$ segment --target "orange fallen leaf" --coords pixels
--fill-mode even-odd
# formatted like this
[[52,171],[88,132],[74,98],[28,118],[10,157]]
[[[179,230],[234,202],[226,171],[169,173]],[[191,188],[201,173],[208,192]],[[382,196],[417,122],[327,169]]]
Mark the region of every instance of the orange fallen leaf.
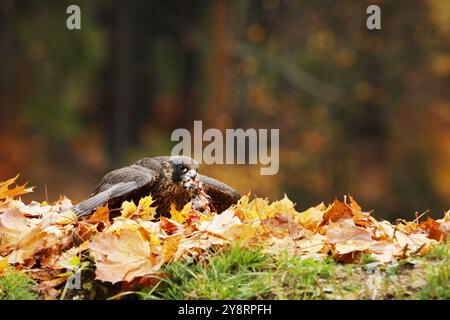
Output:
[[29,188],[26,187],[28,183],[26,183],[23,185],[17,185],[16,187],[10,188],[13,183],[15,183],[19,176],[19,175],[15,176],[15,177],[5,181],[1,182],[0,183],[0,199],[14,198],[15,197],[24,194],[28,193],[33,192],[33,187],[29,187]]
[[447,234],[441,230],[441,224],[430,217],[428,217],[426,221],[419,223],[419,227],[428,232],[428,237],[435,240],[439,241],[443,240],[447,238]]
[[100,222],[104,223],[105,225],[109,225],[110,211],[107,204],[104,207],[100,207],[96,209],[96,210],[88,220],[88,223],[94,224]]
[[160,219],[160,227],[167,235],[171,235],[183,233],[184,229],[183,225],[173,220],[161,216]]
[[322,225],[330,221],[335,222],[341,219],[350,218],[354,217],[353,216],[352,211],[344,202],[341,202],[337,200],[335,200],[332,206],[324,213]]

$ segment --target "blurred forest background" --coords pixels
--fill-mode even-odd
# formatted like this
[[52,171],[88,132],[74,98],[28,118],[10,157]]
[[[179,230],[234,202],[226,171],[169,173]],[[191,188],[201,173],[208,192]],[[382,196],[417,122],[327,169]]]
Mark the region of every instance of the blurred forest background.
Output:
[[[259,176],[259,166],[231,165],[202,166],[202,172],[222,180],[244,193],[249,192],[274,200],[287,193],[300,209],[350,193],[367,209],[374,209],[377,218],[413,217],[414,212],[430,209],[439,217],[450,204],[450,1],[436,0],[399,1],[301,0],[195,0],[109,1],[0,0],[0,181],[21,173],[20,182],[28,181],[38,189],[28,199],[55,200],[60,193],[78,201],[91,193],[104,173],[142,157],[169,154],[175,143],[170,141],[171,132],[177,128],[193,128],[193,120],[203,120],[203,128],[280,128],[280,172],[274,176]],[[381,6],[382,31],[366,30],[366,7],[376,3]],[[77,3],[81,8],[82,30],[69,31],[66,27],[66,7]]]

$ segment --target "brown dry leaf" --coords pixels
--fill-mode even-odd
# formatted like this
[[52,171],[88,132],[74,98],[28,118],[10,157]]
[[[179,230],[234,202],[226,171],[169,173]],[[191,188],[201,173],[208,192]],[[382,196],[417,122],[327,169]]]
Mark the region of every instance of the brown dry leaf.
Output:
[[270,254],[278,255],[286,253],[290,255],[299,255],[299,256],[315,258],[322,256],[321,252],[324,245],[324,241],[325,237],[319,234],[311,234],[309,238],[304,238],[300,240],[293,240],[291,236],[286,236],[282,238],[278,238],[274,237],[268,240],[265,247],[264,252]]
[[386,240],[381,241],[377,241],[373,243],[370,247],[370,252],[374,258],[376,258],[379,262],[384,263],[388,263],[398,257],[402,254],[403,249],[397,242]]
[[324,246],[324,244],[326,237],[320,234],[316,233],[314,233],[300,240],[296,240],[295,243],[297,247],[299,252],[310,255],[313,254],[317,254],[321,252]]
[[344,263],[355,263],[359,261],[360,261],[362,251],[353,251],[345,254],[341,254],[335,253],[333,256],[333,258],[337,261]]
[[35,280],[40,281],[45,281],[50,280],[56,278],[62,278],[58,275],[66,271],[64,270],[51,269],[43,268],[38,268],[34,269],[30,269],[29,272],[30,277]]
[[148,241],[144,241],[137,232],[129,229],[123,229],[120,235],[113,233],[104,233],[100,234],[89,244],[89,248],[96,262],[96,279],[113,283],[124,281],[130,282],[137,277],[141,277],[155,272],[163,265],[163,260],[160,255],[156,254]]
[[330,243],[335,245],[335,250],[338,254],[343,255],[355,251],[363,251],[367,250],[371,246],[374,241],[372,239],[371,233],[367,230],[361,227],[355,225],[354,221],[351,219],[344,219],[337,222],[330,223],[326,231],[326,242]]
[[[351,195],[349,195],[350,201],[349,208],[350,208],[353,215],[353,219],[356,225],[368,227],[372,225],[373,225],[373,220],[375,220],[371,217],[369,212],[363,212],[361,206],[355,201]],[[347,204],[346,201],[346,196],[344,199],[344,203]]]
[[367,241],[353,240],[348,240],[343,242],[335,244],[335,251],[339,254],[346,254],[351,252],[362,251],[366,251],[371,248],[372,243]]
[[447,240],[449,238],[450,230],[450,210],[446,212],[445,211],[444,217],[441,219],[436,220],[439,224],[440,222],[440,229],[443,233],[447,235],[447,239],[444,238],[444,240]]
[[327,242],[333,243],[337,243],[349,240],[372,242],[372,237],[370,232],[362,227],[357,227],[352,219],[344,219],[337,222],[331,223],[326,230]]
[[49,280],[45,280],[39,283],[36,287],[36,289],[41,293],[39,294],[43,295],[45,300],[52,300],[56,299],[60,296],[61,292],[62,289],[57,289],[55,288],[62,285],[67,281],[68,277],[57,277]]
[[352,218],[353,216],[352,211],[349,206],[348,206],[343,202],[341,202],[337,200],[335,200],[332,206],[324,213],[322,225],[330,221],[335,222],[341,219]]
[[30,217],[39,218],[51,212],[53,208],[49,205],[42,204],[38,202],[34,201],[26,205],[26,204],[19,200],[12,200],[8,203],[8,207],[17,209],[21,212],[27,217]]
[[25,263],[33,265],[34,263],[34,255],[47,249],[52,248],[52,255],[57,255],[71,244],[71,235],[74,228],[72,225],[64,227],[56,225],[49,225],[47,221],[44,220],[37,226],[26,233],[20,240],[15,250],[8,255],[8,259],[9,263]]
[[268,240],[263,250],[264,253],[273,255],[277,256],[282,254],[287,253],[290,255],[295,255],[296,253],[296,243],[291,237],[287,236],[280,238],[274,237]]
[[285,213],[280,213],[273,217],[265,219],[261,223],[265,230],[269,231],[272,235],[277,236],[281,238],[289,234],[295,233],[299,230],[299,225],[294,221],[293,217]]
[[10,209],[0,214],[0,252],[11,250],[17,247],[24,234],[30,231],[34,227],[31,223],[19,210],[15,209]]
[[394,226],[387,221],[377,222],[377,228],[375,232],[376,237],[382,240],[389,239],[396,242],[403,249],[405,254],[412,252],[417,252],[421,247],[429,245],[433,243],[437,243],[435,240],[428,238],[426,234],[420,233],[406,234],[400,229]]
[[223,235],[227,230],[233,226],[242,224],[239,218],[235,214],[234,210],[226,210],[222,214],[213,216],[212,221],[205,221],[201,223],[198,227],[199,231],[205,231],[212,234],[217,235]]
[[430,217],[428,217],[426,221],[420,222],[419,227],[428,232],[428,237],[435,240],[439,241],[443,240],[447,238],[447,233],[443,232],[443,230],[441,230],[441,224]]
[[95,235],[99,233],[98,228],[97,230],[97,225],[87,223],[82,221],[77,226],[74,231],[73,237],[75,242],[78,243],[82,243],[89,240]]

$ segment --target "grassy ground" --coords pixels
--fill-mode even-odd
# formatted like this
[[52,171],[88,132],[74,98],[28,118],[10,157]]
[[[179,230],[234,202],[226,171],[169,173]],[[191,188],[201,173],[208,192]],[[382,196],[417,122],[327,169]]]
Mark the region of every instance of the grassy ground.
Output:
[[0,300],[34,300],[38,298],[38,294],[33,290],[35,283],[28,277],[23,273],[16,272],[9,269],[5,273],[4,275],[0,276]]
[[[345,264],[337,263],[330,258],[323,260],[303,259],[293,256],[283,255],[277,258],[263,254],[260,250],[241,250],[236,247],[226,252],[212,254],[199,262],[176,262],[166,267],[164,271],[168,276],[158,282],[152,289],[146,288],[136,292],[134,296],[143,299],[450,299],[450,244],[436,246],[427,256],[409,258],[397,264],[379,265],[367,256],[363,256],[359,264]],[[25,274],[9,271],[0,278],[0,299],[37,299],[37,295],[33,290],[33,283]]]
[[162,280],[157,288],[141,292],[140,296],[145,299],[450,299],[450,244],[437,246],[425,257],[407,259],[397,264],[379,265],[367,256],[362,258],[360,264],[339,264],[330,258],[323,260],[304,259],[286,255],[276,258],[262,254],[260,250],[244,251],[235,248],[228,252],[212,256],[208,259],[196,264],[176,263],[169,266],[165,269],[172,277]]

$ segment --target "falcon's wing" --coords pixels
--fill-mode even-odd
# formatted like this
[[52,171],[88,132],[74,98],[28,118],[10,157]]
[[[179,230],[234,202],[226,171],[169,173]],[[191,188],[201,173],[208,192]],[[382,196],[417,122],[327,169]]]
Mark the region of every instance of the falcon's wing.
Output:
[[240,199],[240,195],[233,189],[229,186],[224,183],[212,178],[202,175],[198,175],[198,179],[203,183],[203,188],[206,193],[212,198],[213,205],[217,212],[221,212],[225,210],[235,203]]
[[113,171],[104,176],[101,182],[97,187],[91,197],[72,207],[71,210],[79,217],[81,217],[89,214],[98,207],[103,205],[111,199],[125,195],[142,187],[147,186],[151,186],[155,181],[158,176],[155,171],[139,166],[131,166],[118,169]]

